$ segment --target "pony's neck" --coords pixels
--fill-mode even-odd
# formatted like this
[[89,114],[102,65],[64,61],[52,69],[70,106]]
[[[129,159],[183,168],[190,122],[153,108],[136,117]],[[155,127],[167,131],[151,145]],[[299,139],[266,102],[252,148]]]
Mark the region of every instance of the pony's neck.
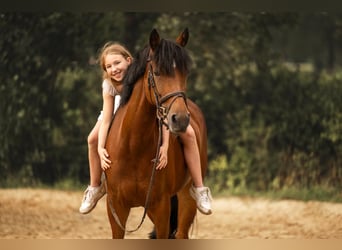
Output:
[[132,121],[131,127],[139,127],[144,126],[145,131],[149,129],[154,129],[153,124],[156,124],[156,110],[154,106],[149,103],[145,95],[144,84],[144,79],[142,76],[135,85],[130,99],[127,104],[128,105],[127,109],[127,113],[124,117]]

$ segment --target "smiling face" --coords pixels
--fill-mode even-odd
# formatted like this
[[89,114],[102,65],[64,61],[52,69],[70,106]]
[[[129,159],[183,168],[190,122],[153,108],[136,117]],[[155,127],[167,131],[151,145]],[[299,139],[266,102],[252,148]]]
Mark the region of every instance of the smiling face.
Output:
[[118,43],[108,42],[102,47],[99,57],[99,61],[102,71],[102,78],[110,81],[119,93],[121,93],[122,86],[122,82],[126,74],[128,67],[132,62],[133,58],[129,51],[125,47]]
[[105,70],[110,78],[116,82],[121,83],[127,71],[127,69],[131,62],[131,58],[130,57],[124,58],[124,56],[120,54],[109,54],[105,56],[104,63]]

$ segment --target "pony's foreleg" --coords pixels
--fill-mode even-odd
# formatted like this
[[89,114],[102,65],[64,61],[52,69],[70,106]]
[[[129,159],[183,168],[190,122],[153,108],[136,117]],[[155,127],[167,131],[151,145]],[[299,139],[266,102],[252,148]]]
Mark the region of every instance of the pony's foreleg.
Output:
[[169,238],[170,222],[170,218],[171,206],[170,197],[166,195],[164,197],[159,200],[155,203],[149,208],[148,215],[155,226],[156,236],[157,239],[165,239]]
[[[177,221],[178,215],[178,200],[176,195],[175,195],[171,197],[171,203],[170,222],[170,226],[168,239],[174,239],[175,237],[175,233],[177,229],[177,227],[178,219]],[[154,226],[152,231],[149,234],[149,238],[151,239],[155,239],[157,238],[156,233],[155,226]]]
[[107,214],[110,222],[112,233],[112,238],[115,239],[123,239],[125,235],[125,231],[119,225],[114,217],[114,211],[122,226],[125,227],[130,210],[129,208],[120,207],[116,203],[114,208],[114,204],[111,203],[111,199],[109,199],[107,194]]
[[176,240],[177,239],[188,239],[189,237],[189,231],[193,223],[197,210],[196,203],[194,199],[190,196],[189,191],[189,185],[186,185],[181,191],[177,193],[178,201],[178,224],[177,231],[175,235]]

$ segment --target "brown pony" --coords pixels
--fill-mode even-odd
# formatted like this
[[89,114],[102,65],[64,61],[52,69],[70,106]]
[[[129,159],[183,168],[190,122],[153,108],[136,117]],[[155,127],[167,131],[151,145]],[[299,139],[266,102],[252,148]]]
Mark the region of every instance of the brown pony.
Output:
[[[141,224],[146,213],[155,226],[155,234],[157,238],[168,238],[170,232],[171,197],[176,196],[178,201],[177,227],[174,237],[179,238],[187,238],[197,210],[195,202],[190,196],[189,191],[191,180],[182,149],[182,144],[177,135],[185,130],[190,122],[196,134],[201,158],[202,175],[205,176],[207,164],[207,134],[204,116],[198,106],[186,97],[185,92],[191,60],[184,47],[187,43],[189,35],[188,29],[184,30],[174,42],[161,38],[155,28],[150,35],[149,44],[137,56],[126,74],[120,107],[117,111],[108,135],[106,146],[112,162],[111,167],[105,172],[107,184],[107,211],[112,231],[112,238],[124,238],[127,218],[132,207],[145,206],[145,212]],[[167,126],[171,132],[168,153],[168,166],[161,170],[154,171],[156,158],[160,143],[160,134],[161,126]]]

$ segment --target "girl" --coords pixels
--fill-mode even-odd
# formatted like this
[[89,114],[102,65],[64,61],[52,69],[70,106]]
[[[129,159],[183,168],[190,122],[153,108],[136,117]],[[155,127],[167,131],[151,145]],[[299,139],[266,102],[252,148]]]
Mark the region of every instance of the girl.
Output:
[[[102,172],[110,167],[110,163],[109,156],[105,148],[105,143],[109,126],[111,122],[112,117],[116,110],[119,104],[122,87],[122,81],[133,58],[128,50],[123,46],[117,43],[106,43],[101,51],[100,58],[100,64],[103,71],[102,96],[103,94],[103,109],[99,117],[97,122],[88,137],[88,153],[90,173],[90,183],[84,193],[84,196],[79,211],[84,214],[89,213],[96,205],[98,201],[106,192],[104,182],[101,178]],[[186,131],[180,135],[182,141],[184,146],[184,155],[193,180],[193,185],[190,190],[190,194],[196,201],[197,206],[200,212],[207,214],[211,214],[211,196],[209,188],[203,186],[200,164],[200,158],[197,144],[195,134],[190,124]],[[167,155],[169,140],[169,132],[163,125],[163,143],[160,150],[158,169],[162,169],[166,167],[167,163]]]
[[[88,137],[88,154],[90,174],[90,183],[84,193],[84,196],[79,211],[84,214],[88,213],[96,206],[97,202],[106,192],[104,184],[104,180],[101,180],[102,171],[101,166],[105,169],[109,166],[108,158],[108,154],[104,147],[107,135],[107,132],[111,122],[112,117],[118,107],[120,100],[120,95],[122,88],[122,81],[129,65],[132,63],[133,58],[127,49],[119,44],[110,42],[105,44],[101,51],[100,58],[99,56],[100,65],[103,71],[102,95],[103,97],[103,108],[94,127],[91,131]],[[107,163],[103,161],[107,159]]]

